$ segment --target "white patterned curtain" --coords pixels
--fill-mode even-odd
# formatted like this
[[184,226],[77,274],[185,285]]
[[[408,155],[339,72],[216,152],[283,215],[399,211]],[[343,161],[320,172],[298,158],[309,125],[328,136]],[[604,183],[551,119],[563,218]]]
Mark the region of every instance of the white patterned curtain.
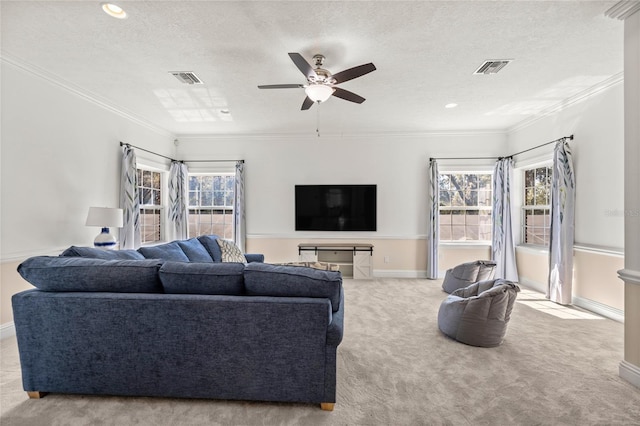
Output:
[[182,162],[176,161],[172,161],[170,167],[168,188],[169,210],[169,219],[173,226],[173,230],[175,239],[183,240],[188,238],[188,167]]
[[429,226],[427,239],[428,243],[427,274],[428,279],[438,279],[438,255],[439,233],[439,175],[437,161],[431,158],[429,166],[429,173],[430,177],[428,197],[429,201]]
[[236,244],[244,254],[245,251],[246,235],[245,201],[245,188],[244,165],[244,160],[236,161],[235,180],[234,215],[234,239]]
[[132,148],[127,145],[123,145],[120,187],[120,206],[123,210],[123,226],[120,230],[119,237],[121,249],[137,249],[141,245],[140,227],[139,223],[140,217],[137,175],[136,157]]
[[571,304],[572,298],[573,250],[574,237],[575,197],[575,178],[573,168],[572,154],[566,137],[555,144],[553,160],[551,199],[551,221],[549,259],[549,280],[547,294],[547,298],[557,303],[565,305]]
[[492,259],[497,263],[495,275],[495,278],[501,278],[518,283],[518,276],[516,262],[514,237],[512,229],[511,186],[513,179],[513,162],[512,158],[504,158],[497,161],[494,169],[493,182],[492,234]]

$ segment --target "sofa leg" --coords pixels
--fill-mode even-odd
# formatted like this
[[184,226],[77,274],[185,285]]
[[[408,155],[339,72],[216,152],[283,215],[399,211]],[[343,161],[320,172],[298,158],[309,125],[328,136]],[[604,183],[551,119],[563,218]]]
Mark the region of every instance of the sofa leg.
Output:
[[334,409],[335,403],[321,403],[321,409],[327,411],[333,411]]
[[45,396],[46,394],[45,392],[35,391],[27,391],[27,393],[30,399],[39,399]]

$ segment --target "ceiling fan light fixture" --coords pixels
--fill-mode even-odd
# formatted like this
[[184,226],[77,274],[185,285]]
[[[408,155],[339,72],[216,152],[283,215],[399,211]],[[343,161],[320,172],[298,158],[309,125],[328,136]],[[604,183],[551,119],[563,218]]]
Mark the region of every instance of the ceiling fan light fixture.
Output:
[[311,84],[305,88],[305,92],[308,97],[314,102],[323,102],[327,100],[333,93],[336,90],[330,86],[323,84]]

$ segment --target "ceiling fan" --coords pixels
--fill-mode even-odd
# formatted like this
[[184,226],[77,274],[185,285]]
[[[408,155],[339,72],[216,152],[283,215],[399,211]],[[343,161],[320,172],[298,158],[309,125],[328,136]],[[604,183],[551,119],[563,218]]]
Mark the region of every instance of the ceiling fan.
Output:
[[377,69],[372,63],[360,65],[340,72],[336,74],[332,74],[327,70],[322,68],[325,57],[319,54],[314,55],[315,69],[298,53],[289,53],[290,57],[299,70],[304,74],[307,80],[307,84],[286,84],[264,85],[257,86],[261,89],[304,88],[307,96],[302,105],[301,110],[307,110],[315,103],[325,102],[332,95],[351,102],[361,103],[366,99],[354,93],[338,87],[335,85],[360,77]]

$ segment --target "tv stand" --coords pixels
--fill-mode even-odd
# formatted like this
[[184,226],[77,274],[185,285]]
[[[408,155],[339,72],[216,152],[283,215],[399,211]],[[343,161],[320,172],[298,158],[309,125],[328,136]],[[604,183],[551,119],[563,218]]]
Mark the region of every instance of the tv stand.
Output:
[[373,262],[372,258],[373,248],[372,244],[329,243],[314,244],[299,244],[299,260],[303,262],[323,262],[337,264],[343,276],[348,278],[361,279],[371,279],[373,276]]

